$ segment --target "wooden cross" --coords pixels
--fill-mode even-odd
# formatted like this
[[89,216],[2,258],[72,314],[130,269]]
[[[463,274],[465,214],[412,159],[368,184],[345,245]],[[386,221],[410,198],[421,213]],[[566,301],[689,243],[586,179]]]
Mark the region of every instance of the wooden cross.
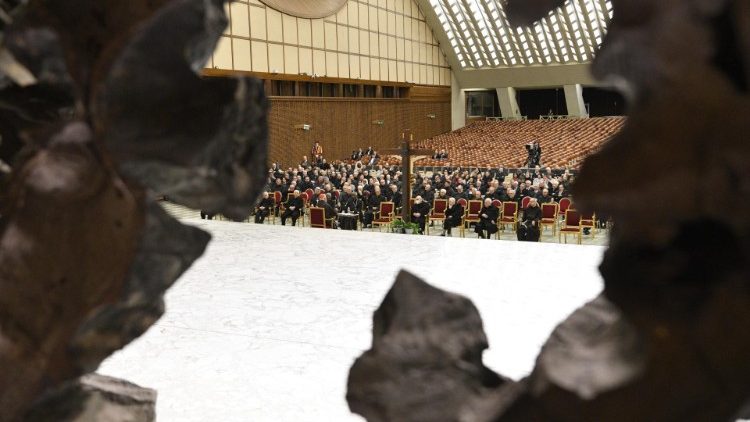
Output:
[[[410,200],[412,195],[411,176],[411,160],[412,156],[425,155],[431,156],[434,151],[425,149],[412,149],[409,143],[414,141],[414,136],[407,128],[401,135],[401,143],[400,148],[381,150],[381,153],[391,155],[400,155],[402,159],[403,176],[402,183],[402,219],[406,222],[410,222],[411,210],[411,204]],[[407,134],[409,139],[407,142]]]

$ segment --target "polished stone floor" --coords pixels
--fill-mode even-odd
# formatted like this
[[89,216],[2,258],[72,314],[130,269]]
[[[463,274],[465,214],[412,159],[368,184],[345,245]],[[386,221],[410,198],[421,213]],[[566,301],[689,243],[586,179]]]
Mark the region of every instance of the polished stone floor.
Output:
[[400,268],[410,270],[436,286],[465,295],[473,300],[483,317],[491,348],[484,355],[489,367],[514,379],[529,373],[540,346],[559,321],[602,290],[602,282],[597,269],[604,247],[419,236],[358,232],[197,220],[191,216],[183,221],[200,226],[214,235],[206,254],[167,292],[167,313],[148,333],[106,361],[99,371],[158,389],[158,422],[238,422],[357,421],[363,419],[349,413],[344,396],[348,370],[355,358],[371,344],[371,318]]

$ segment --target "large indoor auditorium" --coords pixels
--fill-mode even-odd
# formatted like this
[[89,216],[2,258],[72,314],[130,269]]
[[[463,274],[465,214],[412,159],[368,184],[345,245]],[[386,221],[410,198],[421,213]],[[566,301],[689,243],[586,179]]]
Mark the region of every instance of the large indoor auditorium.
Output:
[[735,421],[750,417],[750,126],[750,0],[145,0],[0,0],[0,422],[320,422]]

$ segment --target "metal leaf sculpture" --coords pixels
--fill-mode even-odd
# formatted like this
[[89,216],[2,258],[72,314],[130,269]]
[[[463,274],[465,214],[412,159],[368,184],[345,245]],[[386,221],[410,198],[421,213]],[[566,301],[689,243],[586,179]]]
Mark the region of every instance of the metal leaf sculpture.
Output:
[[[621,89],[630,100],[631,112],[625,128],[600,151],[587,159],[573,189],[578,207],[613,216],[615,224],[601,270],[606,285],[603,296],[584,306],[557,327],[541,351],[532,374],[520,382],[506,382],[472,397],[463,395],[459,404],[443,398],[427,404],[460,421],[621,421],[652,420],[731,421],[742,415],[750,392],[750,268],[750,146],[748,142],[750,105],[750,0],[613,0],[614,14],[605,42],[593,65],[593,74]],[[359,395],[349,395],[350,407],[372,421],[382,420],[376,409],[402,409],[389,420],[410,420],[409,414],[420,414],[423,403],[406,401],[418,386],[394,382],[391,391],[363,400]],[[516,24],[526,24],[543,15],[561,2],[509,0],[509,14]],[[363,377],[354,366],[349,391],[364,391],[386,375],[380,368]],[[433,358],[426,352],[420,357],[410,355],[410,364],[401,370],[409,373]],[[456,376],[449,381],[469,388],[472,381]],[[421,333],[412,333],[399,339],[406,345]],[[378,356],[376,346],[364,357]],[[444,403],[461,410],[451,413]],[[391,397],[400,404],[382,402]],[[436,367],[436,378],[445,372]],[[391,381],[399,376],[387,373]],[[388,363],[380,357],[381,368]]]
[[[238,219],[246,217],[262,187],[267,139],[267,102],[258,81],[246,78],[205,80],[198,75],[227,23],[223,0],[138,0],[126,2],[86,0],[66,1],[32,0],[25,2],[0,1],[3,34],[0,57],[0,315],[0,421],[22,421],[27,414],[51,416],[42,406],[56,402],[55,391],[82,375],[94,371],[102,360],[146,331],[163,314],[163,293],[202,254],[211,236],[201,230],[180,224],[153,202],[154,193],[169,194],[177,202],[209,209]],[[43,394],[45,401],[33,405]]]

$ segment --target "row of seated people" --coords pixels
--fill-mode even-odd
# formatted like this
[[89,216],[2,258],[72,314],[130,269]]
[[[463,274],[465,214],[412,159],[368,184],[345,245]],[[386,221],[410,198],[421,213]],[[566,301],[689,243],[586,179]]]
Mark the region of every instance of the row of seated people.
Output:
[[[539,241],[540,226],[551,225],[554,232],[558,224],[558,216],[569,208],[571,203],[570,198],[562,198],[559,203],[551,201],[542,204],[536,197],[524,197],[520,203],[513,200],[502,201],[488,195],[484,198],[469,200],[454,197],[442,198],[435,198],[431,204],[424,200],[420,194],[411,200],[411,222],[419,224],[419,233],[424,233],[428,224],[436,220],[443,223],[443,236],[452,236],[452,229],[456,227],[467,228],[474,226],[474,230],[480,238],[488,239],[506,225],[516,230],[519,240]],[[356,221],[361,221],[364,227],[388,225],[393,222],[399,212],[400,198],[394,184],[391,200],[382,195],[378,188],[372,196],[366,192],[361,199],[348,187],[343,194],[330,197],[325,193],[314,195],[304,192],[295,191],[282,202],[280,192],[274,192],[274,198],[267,191],[256,209],[255,218],[256,223],[261,223],[272,213],[280,213],[282,226],[291,218],[293,226],[308,211],[311,224],[331,228],[336,227],[336,217],[340,214],[347,217],[338,223],[345,229],[356,229]],[[320,210],[320,216],[313,216],[312,211]],[[594,221],[595,216],[589,216],[588,220]],[[313,201],[308,201],[308,197],[313,197]],[[519,219],[519,207],[522,213]]]
[[[357,164],[336,163],[329,165],[323,159],[311,164],[305,160],[298,166],[284,170],[274,163],[269,172],[269,182],[267,188],[274,197],[274,215],[295,189],[306,194],[305,204],[317,202],[320,193],[325,193],[328,201],[339,213],[343,208],[339,196],[348,191],[358,200],[355,212],[361,214],[360,222],[367,226],[371,225],[379,203],[385,200],[392,201],[401,207],[401,173],[397,167],[378,166],[368,170]],[[533,169],[508,171],[502,167],[481,169],[443,168],[439,171],[427,173],[419,172],[414,181],[415,193],[421,196],[431,208],[435,198],[482,199],[488,197],[493,200],[521,202],[525,196],[536,197],[540,203],[557,202],[568,195],[566,186],[574,180],[574,172],[566,169],[537,168]],[[290,205],[295,208],[282,207],[291,211],[285,221],[296,214],[295,209],[304,210],[304,207]]]

